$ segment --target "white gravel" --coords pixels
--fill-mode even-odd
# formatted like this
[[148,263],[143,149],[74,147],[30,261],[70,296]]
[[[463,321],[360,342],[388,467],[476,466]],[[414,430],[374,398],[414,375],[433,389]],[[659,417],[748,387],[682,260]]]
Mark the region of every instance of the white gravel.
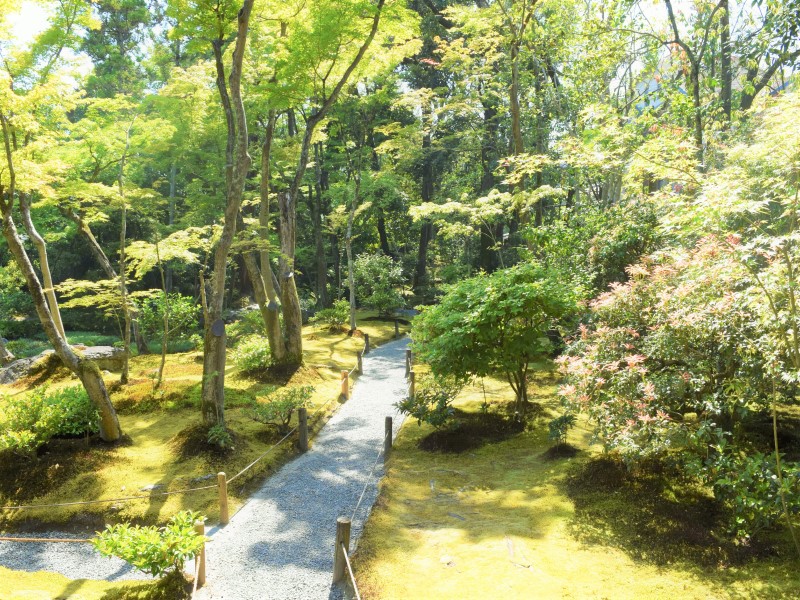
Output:
[[[341,598],[341,591],[331,586],[336,520],[340,516],[352,517],[351,552],[355,546],[377,496],[377,481],[382,475],[382,455],[385,416],[393,416],[394,436],[403,421],[394,405],[406,392],[404,355],[409,340],[403,339],[384,344],[363,358],[364,372],[357,381],[350,400],[344,404],[313,440],[310,451],[294,459],[266,481],[224,528],[210,528],[211,541],[207,545],[207,584],[196,595],[197,600],[245,600],[292,599],[305,600]],[[0,542],[0,565],[16,570],[57,572],[72,578],[117,580],[148,578],[120,560],[101,557],[87,544],[44,543],[26,544]],[[76,537],[53,531],[48,537]],[[357,511],[353,513],[366,484],[366,492]],[[186,564],[186,572],[194,573],[194,564]]]
[[[340,408],[314,440],[309,452],[290,462],[268,480],[265,484],[231,520],[229,525],[213,533],[207,548],[207,585],[196,595],[199,600],[248,600],[289,599],[308,600],[340,597],[339,591],[331,586],[336,520],[340,516],[353,517],[351,533],[351,550],[353,550],[377,496],[377,481],[382,474],[382,458],[377,458],[383,446],[385,416],[393,416],[394,436],[403,421],[393,405],[406,393],[404,356],[408,341],[404,339],[381,346],[363,358],[364,373],[353,388],[352,398]],[[352,514],[368,481],[367,491],[357,512]]]

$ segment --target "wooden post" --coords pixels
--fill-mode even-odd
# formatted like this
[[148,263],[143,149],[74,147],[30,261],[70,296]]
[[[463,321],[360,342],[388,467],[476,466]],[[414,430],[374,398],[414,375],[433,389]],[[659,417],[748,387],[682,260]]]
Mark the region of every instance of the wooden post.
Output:
[[398,321],[396,318],[394,321],[394,327],[395,331],[394,335],[395,339],[399,338],[399,326]]
[[405,376],[408,378],[411,371],[412,364],[411,363],[411,351],[410,349],[406,349],[405,356],[406,354],[406,365]]
[[220,523],[226,526],[229,522],[229,516],[228,499],[226,475],[224,472],[218,472],[218,479],[219,504],[220,510]]
[[414,399],[415,395],[415,373],[412,369],[409,374],[409,383],[410,381],[409,390],[409,397]]
[[337,520],[337,525],[335,546],[333,570],[333,583],[337,583],[344,579],[346,571],[346,564],[343,552],[342,545],[344,545],[344,549],[349,552],[351,522],[349,518],[340,516]]
[[341,394],[345,400],[349,400],[349,374],[347,370],[342,370],[341,373],[342,380],[341,383]]
[[363,374],[363,351],[358,351],[357,354],[357,371],[359,374]]
[[[199,566],[197,570],[197,586],[200,587],[205,584],[206,574],[206,567],[205,544],[204,542],[196,559],[199,562]],[[199,535],[205,536],[205,527],[203,521],[195,521],[195,532]]]
[[384,451],[384,464],[387,461],[392,448],[392,424],[393,420],[391,416],[385,416],[385,428]]
[[299,448],[302,452],[306,452],[308,449],[308,434],[307,411],[305,407],[298,408],[298,427],[299,437],[298,444]]
[[364,334],[365,345],[364,348],[364,355],[368,354],[370,350],[369,334],[365,333]]

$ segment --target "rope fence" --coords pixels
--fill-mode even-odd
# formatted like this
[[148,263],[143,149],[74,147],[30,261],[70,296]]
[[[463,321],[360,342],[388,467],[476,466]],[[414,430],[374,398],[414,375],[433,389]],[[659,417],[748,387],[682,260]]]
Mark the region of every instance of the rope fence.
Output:
[[[223,525],[228,524],[227,493],[227,486],[243,475],[271,453],[303,427],[300,433],[300,447],[304,452],[307,448],[307,418],[304,411],[297,424],[279,440],[237,473],[228,479],[223,472],[218,474],[218,483],[191,488],[160,492],[154,491],[146,495],[135,495],[106,499],[45,504],[26,504],[0,507],[0,511],[12,511],[28,509],[51,508],[146,500],[158,497],[215,489],[220,490],[220,518]],[[350,519],[340,518],[337,522],[337,543],[334,560],[334,583],[342,579],[346,568],[357,600],[361,600],[348,554],[350,523],[355,517],[363,501],[369,486],[373,481],[376,468],[382,455],[386,462],[392,443],[392,417],[386,417],[386,432],[382,442],[382,447],[377,454]],[[366,335],[364,352],[358,352],[358,363],[349,371],[342,371],[342,394],[329,400],[317,408],[310,416],[314,417],[324,411],[335,401],[342,397],[349,400],[349,380],[356,371],[363,372],[362,358],[369,350],[369,340]],[[90,539],[10,537],[0,537],[0,542],[39,543],[91,543]],[[195,559],[195,575],[191,595],[193,599],[199,586],[205,583],[205,552],[204,547]],[[204,526],[202,522],[197,522],[195,527],[197,532],[204,535]],[[410,394],[413,394],[414,376],[411,372]],[[346,527],[339,531],[339,526],[346,522]],[[306,440],[304,448],[302,439]]]
[[359,591],[350,560],[349,548],[350,542],[351,525],[362,503],[369,485],[373,482],[376,467],[382,455],[384,459],[384,465],[387,460],[392,446],[393,420],[391,416],[387,416],[385,420],[385,435],[382,441],[382,447],[379,451],[368,475],[360,496],[350,518],[342,517],[337,518],[336,541],[334,548],[333,579],[334,584],[341,582],[345,577],[345,571],[349,576],[349,580],[352,585],[356,600],[362,600]]
[[[108,503],[125,502],[140,500],[148,500],[154,497],[164,497],[179,494],[184,494],[213,489],[219,489],[220,484],[212,484],[203,486],[167,491],[154,491],[146,495],[135,495],[104,499],[46,504],[28,504],[4,506],[0,506],[0,511],[14,511],[26,509],[57,508],[75,506],[92,505]],[[225,480],[225,484],[230,484],[257,464],[293,435],[298,430],[299,425],[293,428],[277,442],[232,477]],[[310,416],[314,417],[324,410],[338,398],[334,396],[315,410]],[[360,364],[357,364],[348,374],[348,380],[352,375],[354,371],[359,370]],[[20,538],[5,539],[0,537],[0,541],[16,541]]]
[[0,541],[9,542],[36,543],[40,543],[44,542],[51,543],[89,543],[93,540],[87,539],[54,538],[37,538],[15,537],[0,537]]
[[354,575],[347,550],[343,544],[341,544],[342,552],[346,565],[350,578],[351,583],[357,600],[361,600],[361,598]]

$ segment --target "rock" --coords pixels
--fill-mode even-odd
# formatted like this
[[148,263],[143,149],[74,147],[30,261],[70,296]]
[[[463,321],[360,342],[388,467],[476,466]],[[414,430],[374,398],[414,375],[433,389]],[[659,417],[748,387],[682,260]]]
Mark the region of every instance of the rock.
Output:
[[54,366],[51,362],[54,361],[59,362],[53,350],[46,350],[35,357],[25,358],[16,360],[0,370],[0,384],[12,384],[24,377],[37,373]]
[[85,348],[81,352],[85,358],[94,361],[101,370],[118,371],[122,369],[126,355],[124,349],[110,346],[95,346]]
[[[46,371],[51,371],[61,365],[61,361],[55,354],[53,350],[46,350],[35,357],[19,359],[0,370],[0,384],[12,384],[22,378]],[[123,349],[110,346],[99,346],[89,347],[77,346],[74,348],[86,358],[94,361],[101,370],[120,371],[123,365],[125,354]]]
[[155,491],[163,489],[165,486],[162,484],[152,484],[145,486],[142,488],[140,488],[140,491]]

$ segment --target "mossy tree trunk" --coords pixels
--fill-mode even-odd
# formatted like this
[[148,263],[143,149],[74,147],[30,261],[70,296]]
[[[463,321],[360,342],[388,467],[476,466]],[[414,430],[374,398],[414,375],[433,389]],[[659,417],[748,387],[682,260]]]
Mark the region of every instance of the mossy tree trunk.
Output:
[[216,83],[225,115],[227,130],[226,161],[226,204],[222,234],[214,253],[214,267],[210,290],[207,299],[207,317],[205,327],[203,374],[201,397],[201,411],[205,424],[225,426],[224,408],[225,404],[224,388],[226,349],[226,338],[222,316],[228,257],[237,227],[246,177],[251,161],[248,149],[248,131],[241,90],[242,68],[250,17],[255,0],[245,0],[238,14],[238,27],[230,74],[226,83],[223,61],[223,45],[226,40],[221,37],[212,41],[217,76]]

